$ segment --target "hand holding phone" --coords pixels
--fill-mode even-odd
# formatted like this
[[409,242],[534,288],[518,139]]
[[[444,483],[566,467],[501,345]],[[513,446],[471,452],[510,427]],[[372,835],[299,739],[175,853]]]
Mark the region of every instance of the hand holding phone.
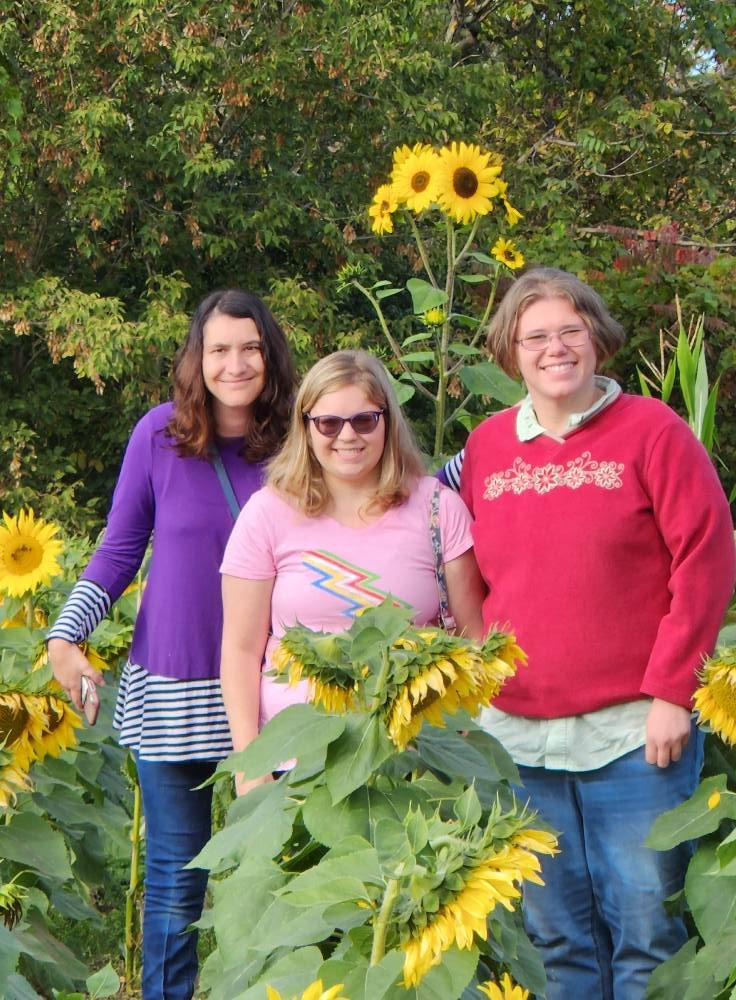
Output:
[[91,680],[82,674],[80,686],[80,699],[86,720],[89,725],[95,725],[99,710],[99,698],[96,686]]

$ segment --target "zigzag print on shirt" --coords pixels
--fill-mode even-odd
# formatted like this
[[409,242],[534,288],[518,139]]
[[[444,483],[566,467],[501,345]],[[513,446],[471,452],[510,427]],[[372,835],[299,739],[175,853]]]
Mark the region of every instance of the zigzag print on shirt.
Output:
[[390,594],[370,585],[374,581],[378,579],[378,575],[356,566],[325,550],[304,551],[302,558],[303,565],[317,574],[319,579],[313,581],[313,585],[347,604],[346,615],[353,617],[364,608],[378,605],[388,597],[396,607],[411,607],[408,603],[400,600]]

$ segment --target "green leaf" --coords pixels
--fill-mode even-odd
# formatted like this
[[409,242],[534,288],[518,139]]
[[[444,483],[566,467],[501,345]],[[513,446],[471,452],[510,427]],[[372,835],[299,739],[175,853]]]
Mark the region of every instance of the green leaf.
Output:
[[294,758],[311,753],[337,739],[345,728],[345,719],[320,713],[311,703],[292,705],[280,712],[268,722],[260,734],[245,750],[232,754],[218,765],[217,772],[237,773],[242,770],[248,778],[255,778],[278,769],[283,764]]
[[392,752],[392,748],[382,724],[377,716],[366,717],[348,714],[344,731],[338,740],[330,744],[326,764],[326,781],[334,804],[338,803],[363,784]]
[[321,952],[315,947],[304,947],[291,952],[265,967],[254,984],[244,992],[238,994],[235,1000],[264,1000],[267,986],[273,987],[284,997],[290,997],[301,994],[319,975],[318,971],[322,960]]
[[435,360],[435,351],[418,351],[404,355],[400,358],[401,362],[407,365],[416,364],[433,364]]
[[343,983],[343,994],[353,1000],[382,1000],[400,977],[403,964],[403,953],[397,950],[393,950],[385,954],[379,963],[375,966],[336,959],[329,960],[323,964],[319,974],[325,984]]
[[395,395],[400,406],[402,406],[415,395],[416,390],[414,386],[405,384],[405,383],[396,379],[389,373],[389,378]]
[[513,405],[521,400],[525,394],[522,386],[504,373],[498,366],[491,362],[484,362],[477,365],[467,366],[458,372],[460,379],[468,391],[476,395],[490,396],[508,406]]
[[425,341],[432,337],[430,330],[408,336],[401,344],[402,349],[412,345],[412,344]]
[[369,837],[369,821],[368,788],[359,788],[334,806],[329,791],[325,786],[319,786],[312,791],[302,808],[302,818],[307,829],[314,839],[328,847],[333,846],[345,837],[352,834]]
[[[668,850],[683,842],[701,837],[715,831],[726,816],[736,820],[736,795],[726,793],[726,775],[717,775],[703,781],[691,798],[681,805],[664,813],[658,817],[645,841],[645,846],[658,850]],[[721,800],[715,808],[709,808],[708,801],[713,792],[721,792]]]
[[456,801],[453,807],[453,811],[460,823],[463,830],[469,830],[475,826],[480,822],[482,815],[482,809],[480,801],[473,785],[470,785],[466,790]]
[[[40,996],[26,979],[21,974],[11,974],[6,980],[3,986],[3,1000],[39,1000]],[[60,994],[61,997],[69,998],[67,1000],[85,1000],[84,994],[71,993],[69,994]]]
[[425,817],[423,813],[420,809],[410,809],[404,821],[407,836],[411,849],[415,854],[422,850],[426,845],[428,841],[428,825]]
[[21,813],[14,815],[9,823],[0,825],[0,856],[17,862],[25,867],[31,868],[49,877],[63,881],[72,877],[67,850],[62,834],[57,831],[42,817],[31,813]]
[[685,881],[685,895],[699,933],[705,942],[709,943],[730,925],[736,924],[736,877],[723,876],[718,869],[715,844],[710,843],[700,845],[689,865]]
[[435,287],[423,279],[413,278],[406,282],[406,287],[412,298],[413,311],[415,315],[420,315],[432,308],[444,306],[448,300],[448,296],[444,290]]
[[375,826],[373,839],[382,873],[389,879],[401,878],[411,873],[416,865],[416,860],[403,824],[393,819],[382,818]]
[[662,384],[661,391],[661,400],[668,403],[673,388],[677,371],[677,365],[676,358],[672,358],[668,364]]
[[376,292],[375,295],[376,299],[381,300],[394,296],[403,292],[405,290],[401,288],[385,288]]
[[463,282],[471,284],[477,284],[490,281],[493,275],[483,274],[469,273],[471,274],[457,274],[456,277]]
[[697,948],[697,939],[691,939],[673,956],[655,969],[647,983],[645,996],[647,1000],[670,1000],[674,997],[683,997],[683,984],[690,979],[690,972]]
[[482,252],[474,251],[466,255],[471,259],[473,259],[480,263],[495,265],[499,262],[494,258]]
[[451,353],[461,357],[476,356],[483,353],[476,347],[472,347],[461,342],[455,342],[450,344],[448,348]]
[[270,782],[254,788],[246,795],[233,802],[229,812],[227,825],[212,837],[187,868],[204,868],[216,872],[232,866],[249,857],[272,858],[279,852],[291,834],[296,806],[287,809],[289,787],[284,781],[274,783]]
[[[318,907],[322,909],[337,903],[361,901],[369,902],[369,897],[363,884],[360,880],[352,876],[344,876],[330,879],[323,871],[321,877],[317,883],[302,888],[293,886],[293,882],[282,891],[286,900],[291,906],[300,907]],[[323,867],[318,865],[317,870]]]
[[110,963],[87,978],[86,982],[87,990],[91,998],[103,998],[116,995],[120,988],[120,980],[116,972]]
[[454,325],[471,329],[477,329],[480,321],[478,318],[468,315],[454,312],[450,314],[450,319]]

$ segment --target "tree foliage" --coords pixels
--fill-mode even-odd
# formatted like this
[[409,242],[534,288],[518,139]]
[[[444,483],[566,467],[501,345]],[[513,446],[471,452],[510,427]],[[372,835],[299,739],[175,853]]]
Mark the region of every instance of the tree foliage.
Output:
[[[635,337],[624,375],[669,315],[675,293],[718,325],[711,350],[729,362],[727,329],[735,320],[732,255],[736,207],[726,168],[734,159],[734,7],[711,0],[542,2],[410,0],[406,3],[183,0],[175,5],[131,0],[6,0],[0,27],[0,337],[7,362],[0,378],[1,452],[15,472],[0,485],[5,503],[42,491],[69,515],[110,486],[132,419],[164,390],[170,359],[194,303],[211,288],[239,284],[270,296],[294,338],[302,364],[343,343],[377,343],[377,327],[365,303],[338,298],[332,276],[354,257],[380,263],[382,276],[406,280],[417,261],[399,238],[378,243],[370,236],[365,209],[391,149],[401,143],[462,137],[504,152],[509,180],[524,216],[517,235],[530,262],[559,263],[597,281]],[[56,404],[53,429],[39,419],[38,391]]]

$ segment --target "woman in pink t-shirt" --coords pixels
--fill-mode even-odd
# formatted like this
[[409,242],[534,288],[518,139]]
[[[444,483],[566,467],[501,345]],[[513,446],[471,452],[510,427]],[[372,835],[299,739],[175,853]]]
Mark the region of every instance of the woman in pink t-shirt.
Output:
[[[437,621],[439,601],[430,528],[430,504],[437,481],[425,475],[422,460],[381,363],[363,351],[341,351],[319,361],[306,376],[297,396],[289,433],[281,453],[271,464],[265,488],[254,494],[243,509],[230,538],[222,564],[224,617],[221,682],[235,750],[242,750],[256,736],[261,725],[288,704],[306,699],[306,684],[291,688],[265,675],[272,651],[287,627],[298,622],[315,630],[344,631],[361,609],[378,604],[388,596],[403,606],[413,608],[416,624]],[[459,629],[476,638],[482,635],[481,608],[484,590],[472,550],[471,519],[463,502],[451,490],[440,489],[440,528],[450,607]],[[239,781],[240,794],[256,782]]]

